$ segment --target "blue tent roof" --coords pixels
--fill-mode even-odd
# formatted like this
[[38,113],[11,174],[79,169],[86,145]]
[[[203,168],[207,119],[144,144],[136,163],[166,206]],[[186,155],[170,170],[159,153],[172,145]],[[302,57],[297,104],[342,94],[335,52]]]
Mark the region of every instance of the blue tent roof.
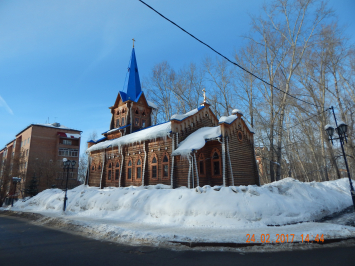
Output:
[[141,89],[141,84],[140,82],[138,68],[135,54],[135,50],[133,47],[131,56],[130,67],[128,68],[129,74],[129,75],[127,87],[125,87],[123,91],[119,91],[123,102],[129,100],[137,102],[142,92]]

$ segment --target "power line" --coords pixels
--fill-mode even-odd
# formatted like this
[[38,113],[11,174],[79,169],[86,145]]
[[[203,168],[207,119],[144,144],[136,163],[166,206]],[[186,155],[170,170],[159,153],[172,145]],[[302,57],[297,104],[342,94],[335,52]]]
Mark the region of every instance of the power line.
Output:
[[304,102],[304,103],[318,107],[321,107],[317,105],[307,101],[300,99],[295,96],[291,95],[291,94],[280,89],[269,83],[251,72],[225,56],[214,49],[210,46],[193,35],[172,21],[159,12],[149,5],[143,1],[141,0],[137,0],[139,1],[155,12],[166,20],[168,21],[189,35],[196,40],[210,49],[225,59],[229,62],[238,67],[249,74],[268,85],[280,91],[297,100]]

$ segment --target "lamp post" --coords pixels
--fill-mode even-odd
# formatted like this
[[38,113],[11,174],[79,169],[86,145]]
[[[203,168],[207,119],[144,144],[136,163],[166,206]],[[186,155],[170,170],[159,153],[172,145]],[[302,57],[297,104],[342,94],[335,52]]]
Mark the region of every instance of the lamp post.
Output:
[[64,213],[66,209],[67,193],[68,182],[69,174],[69,169],[72,170],[73,170],[76,163],[76,161],[72,160],[68,160],[65,158],[63,158],[63,168],[64,172],[67,171],[67,175],[65,191],[64,203],[63,208]]
[[[347,143],[347,136],[346,134],[347,130],[347,126],[348,125],[343,122],[339,122],[339,125],[338,123],[335,115],[333,106],[329,109],[331,109],[334,117],[336,127],[335,128],[331,125],[327,125],[325,126],[325,130],[332,144],[333,144],[333,140],[339,140],[339,143],[340,142],[344,160],[345,162],[347,172],[350,185],[350,191],[353,203],[354,209],[355,211],[355,192],[353,187],[349,169],[346,156],[344,149],[344,139]],[[338,134],[339,138],[333,138],[334,130]]]

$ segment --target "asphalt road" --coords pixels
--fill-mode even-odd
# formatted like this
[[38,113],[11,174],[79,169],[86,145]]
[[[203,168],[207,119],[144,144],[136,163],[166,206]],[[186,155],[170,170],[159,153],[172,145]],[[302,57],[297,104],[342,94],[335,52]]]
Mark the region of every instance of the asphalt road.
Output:
[[0,215],[0,266],[33,265],[54,265],[67,266],[74,265],[79,266],[98,265],[102,266],[117,265],[185,265],[244,265],[280,265],[284,266],[299,265],[334,265],[351,266],[355,265],[355,247],[338,247],[280,252],[248,253],[235,252],[185,251],[174,251],[166,249],[149,247],[134,247],[99,241],[44,227],[33,225],[22,219]]

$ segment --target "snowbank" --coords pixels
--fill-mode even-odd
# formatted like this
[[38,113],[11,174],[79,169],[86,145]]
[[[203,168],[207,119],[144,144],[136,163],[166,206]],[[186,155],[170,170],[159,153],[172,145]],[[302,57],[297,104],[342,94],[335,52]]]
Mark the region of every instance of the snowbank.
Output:
[[[87,187],[83,185],[68,191],[67,215],[91,219],[102,219],[124,223],[134,223],[159,226],[177,226],[187,228],[192,227],[222,229],[260,228],[269,225],[278,225],[315,220],[332,213],[341,211],[352,204],[349,189],[348,179],[344,178],[339,180],[319,183],[315,182],[307,183],[299,182],[289,177],[280,181],[265,185],[261,187],[254,186],[214,187],[206,186],[202,188],[189,189],[185,188],[175,189],[164,189],[168,187],[160,185],[155,186],[99,189],[95,187]],[[18,201],[11,210],[47,213],[62,213],[64,192],[58,189],[47,189],[36,196],[25,202]]]

